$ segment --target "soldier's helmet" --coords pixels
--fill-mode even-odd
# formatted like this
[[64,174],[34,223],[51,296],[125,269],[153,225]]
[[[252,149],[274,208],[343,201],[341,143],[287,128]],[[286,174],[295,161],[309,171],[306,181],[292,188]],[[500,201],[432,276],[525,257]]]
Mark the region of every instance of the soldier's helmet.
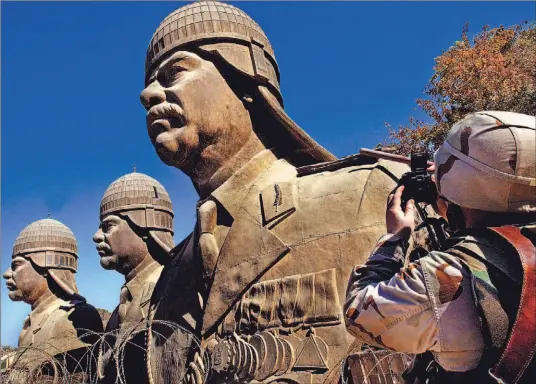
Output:
[[337,158],[317,143],[293,121],[283,110],[283,100],[280,90],[280,75],[274,52],[266,35],[257,23],[241,10],[234,6],[217,1],[198,1],[184,6],[171,13],[163,20],[154,33],[147,49],[145,67],[145,79],[146,85],[154,69],[161,61],[177,50],[199,50],[217,57],[227,66],[231,67],[245,79],[256,84],[263,102],[283,127],[289,141],[295,143],[296,150],[304,155],[308,163],[333,160]]
[[23,229],[18,236],[13,247],[12,258],[21,257],[28,259],[38,266],[46,269],[48,274],[53,278],[58,286],[69,295],[77,294],[78,292],[73,274],[77,272],[78,266],[78,250],[76,238],[71,230],[61,222],[50,218],[46,218],[32,223]]
[[124,218],[128,218],[131,223],[139,228],[146,230],[157,245],[167,253],[173,248],[173,220],[174,214],[171,200],[167,191],[157,180],[142,173],[134,172],[123,176],[112,182],[105,192],[100,205],[100,219],[102,220],[109,215],[116,215]]
[[451,128],[444,143],[435,153],[436,173],[436,183],[441,194],[459,206],[491,212],[536,212],[536,118],[525,114],[497,111],[483,111],[468,115]]

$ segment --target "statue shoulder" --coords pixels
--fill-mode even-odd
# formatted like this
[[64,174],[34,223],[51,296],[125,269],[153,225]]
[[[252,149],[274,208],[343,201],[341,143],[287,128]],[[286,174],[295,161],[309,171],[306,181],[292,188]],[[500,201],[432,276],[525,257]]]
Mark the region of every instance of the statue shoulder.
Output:
[[88,303],[84,297],[78,297],[69,301],[64,305],[60,306],[60,309],[65,313],[68,320],[74,328],[82,328],[98,332],[102,332],[103,330],[102,319],[97,309],[92,305]]
[[360,154],[353,154],[334,161],[320,163],[304,166],[297,168],[297,177],[301,178],[309,176],[321,174],[326,175],[338,175],[348,173],[352,171],[361,169],[366,170],[377,170],[384,173],[397,182],[404,173],[410,170],[409,166],[405,164],[388,160],[378,159],[371,156]]

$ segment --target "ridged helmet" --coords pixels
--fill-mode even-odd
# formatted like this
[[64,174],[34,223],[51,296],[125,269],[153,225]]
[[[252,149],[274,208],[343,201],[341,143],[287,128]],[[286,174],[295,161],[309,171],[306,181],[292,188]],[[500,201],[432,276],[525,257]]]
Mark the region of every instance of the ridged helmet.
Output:
[[47,218],[35,222],[29,225],[22,230],[16,240],[13,249],[12,258],[18,257],[22,257],[30,260],[38,266],[47,270],[47,274],[54,280],[56,284],[65,294],[82,299],[84,298],[78,295],[78,290],[74,275],[77,271],[78,265],[78,249],[76,239],[74,235],[70,229],[62,223],[53,219]]
[[525,114],[497,111],[484,111],[471,114],[455,124],[449,132],[445,141],[435,154],[437,188],[447,199],[462,207],[471,208],[491,212],[536,212],[536,118]]
[[267,37],[258,24],[237,7],[217,1],[197,1],[180,8],[168,15],[157,28],[148,46],[145,64],[145,83],[147,84],[154,69],[163,59],[176,50],[194,48],[220,57],[226,64],[231,66],[245,77],[253,81],[259,91],[261,101],[280,124],[286,137],[281,139],[300,157],[302,165],[335,160],[338,159],[314,140],[293,121],[283,110],[283,100],[280,90],[280,75],[274,52]]
[[70,229],[59,221],[48,218],[34,222],[26,227],[21,231],[14,244],[12,258],[19,256],[26,258],[30,258],[34,263],[41,267],[48,268],[64,268],[76,272],[78,264],[78,252],[77,243],[74,235]]
[[279,71],[273,50],[265,34],[257,23],[241,10],[231,5],[215,1],[201,1],[181,7],[166,17],[160,24],[152,38],[147,51],[145,69],[147,78],[156,63],[169,52],[192,43],[204,50],[217,53],[237,70],[257,79],[267,81],[282,102],[279,87]]
[[[123,176],[114,181],[106,190],[100,204],[100,219],[112,214],[127,217],[137,226],[148,230],[154,240],[168,252],[173,246],[172,235],[173,237],[173,220],[174,214],[171,200],[167,191],[158,181],[151,177],[142,173],[134,172]],[[160,231],[169,234],[157,236]]]

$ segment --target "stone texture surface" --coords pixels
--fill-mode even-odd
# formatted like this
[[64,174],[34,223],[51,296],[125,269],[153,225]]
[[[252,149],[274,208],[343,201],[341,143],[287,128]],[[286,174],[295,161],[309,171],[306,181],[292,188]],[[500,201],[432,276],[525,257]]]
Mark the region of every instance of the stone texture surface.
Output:
[[[263,382],[318,383],[337,375],[347,355],[360,347],[345,329],[342,310],[348,278],[354,265],[363,263],[381,235],[385,233],[385,209],[387,198],[408,166],[364,156],[338,160],[291,120],[283,109],[282,97],[273,76],[263,72],[262,63],[271,63],[277,68],[272,50],[258,27],[250,21],[251,29],[238,27],[231,13],[242,20],[251,20],[231,5],[214,2],[199,2],[182,7],[172,13],[157,29],[148,50],[146,66],[146,86],[140,97],[147,112],[147,131],[158,155],[165,164],[176,167],[189,176],[199,194],[197,222],[190,235],[170,252],[171,260],[165,267],[153,293],[149,310],[148,356],[145,362],[152,383],[169,383],[183,380],[187,383],[198,383],[211,367],[201,365],[195,357],[205,353],[212,355],[216,373],[212,372],[208,382],[234,382],[234,375]],[[252,369],[242,355],[253,351],[243,343],[253,347],[258,355]],[[183,328],[167,332],[161,322],[171,322]],[[193,343],[190,334],[201,340],[202,349]]]
[[25,320],[19,337],[18,350],[5,360],[12,370],[49,370],[51,366],[56,366],[56,375],[62,372],[91,371],[92,360],[86,352],[98,338],[98,333],[103,331],[102,321],[96,309],[90,305],[78,293],[74,275],[77,270],[78,253],[77,242],[71,230],[61,222],[48,218],[34,222],[22,230],[14,243],[11,265],[2,276],[6,279],[10,299],[24,302],[32,306],[32,310]]

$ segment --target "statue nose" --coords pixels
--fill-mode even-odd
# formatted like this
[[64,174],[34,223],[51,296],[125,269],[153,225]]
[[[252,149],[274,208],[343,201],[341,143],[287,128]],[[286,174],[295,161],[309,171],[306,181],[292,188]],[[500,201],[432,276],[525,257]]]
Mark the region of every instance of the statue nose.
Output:
[[2,274],[4,275],[2,275],[4,279],[8,280],[12,276],[12,272],[11,268],[9,268]]
[[99,243],[104,241],[104,236],[102,231],[99,227],[99,229],[93,236],[93,241],[98,244]]
[[142,105],[148,110],[153,106],[161,103],[165,101],[166,97],[165,93],[160,85],[155,81],[147,86],[141,93],[140,98]]

